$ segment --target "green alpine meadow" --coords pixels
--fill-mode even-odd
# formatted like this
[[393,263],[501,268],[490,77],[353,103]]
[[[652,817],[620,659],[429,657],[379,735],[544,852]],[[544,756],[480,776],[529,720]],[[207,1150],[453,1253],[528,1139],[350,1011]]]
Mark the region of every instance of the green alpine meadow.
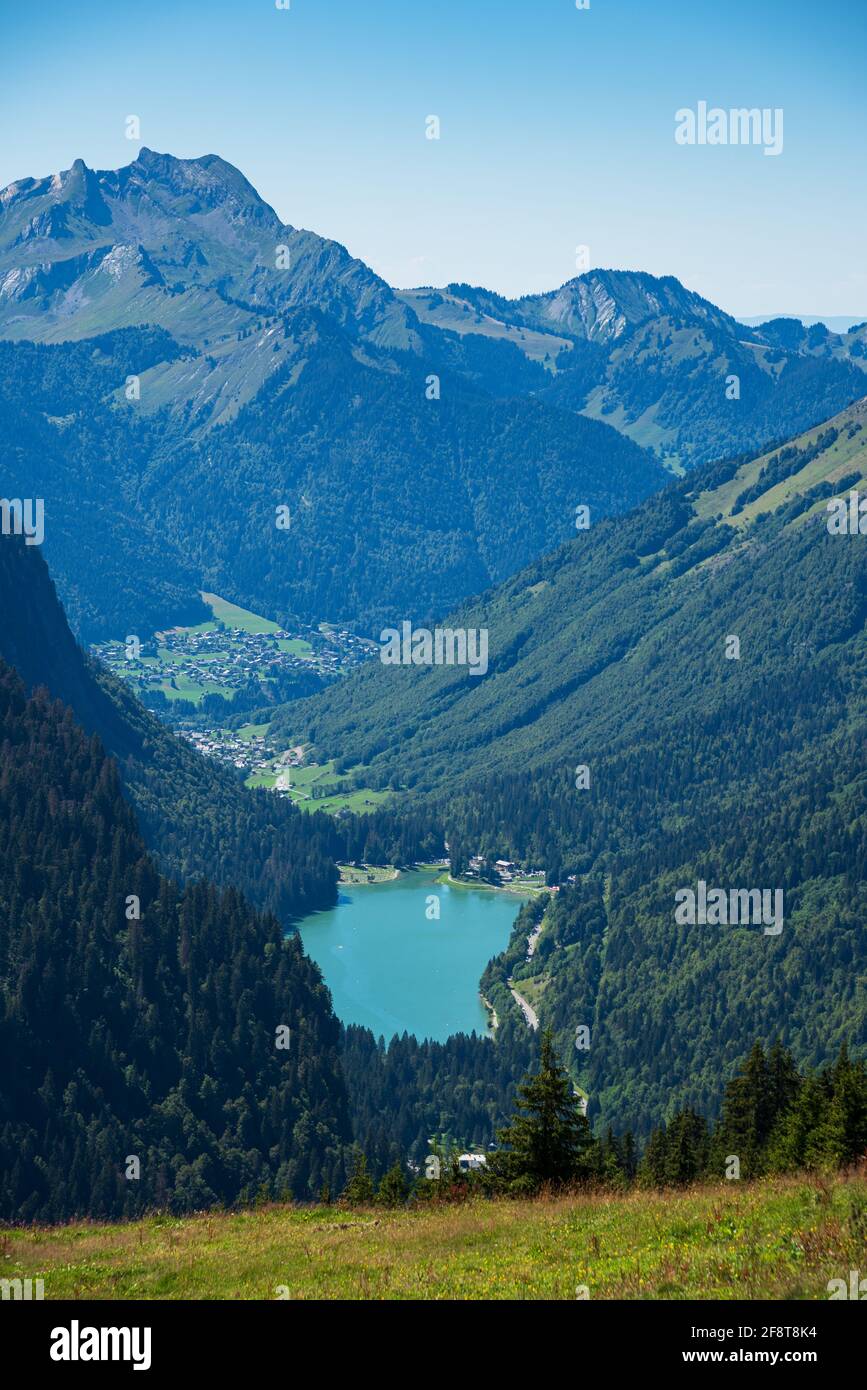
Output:
[[155,1215],[133,1225],[78,1224],[16,1231],[5,1240],[4,1274],[11,1278],[43,1279],[45,1299],[130,1300],[564,1300],[796,1300],[813,1302],[830,1298],[853,1264],[863,1266],[865,1181],[837,1178],[827,1181],[788,1178],[733,1190],[732,1185],[694,1185],[674,1194],[592,1194],[509,1201],[478,1201],[399,1212],[373,1206],[340,1213],[329,1207],[264,1207],[233,1215],[219,1212],[182,1218]]

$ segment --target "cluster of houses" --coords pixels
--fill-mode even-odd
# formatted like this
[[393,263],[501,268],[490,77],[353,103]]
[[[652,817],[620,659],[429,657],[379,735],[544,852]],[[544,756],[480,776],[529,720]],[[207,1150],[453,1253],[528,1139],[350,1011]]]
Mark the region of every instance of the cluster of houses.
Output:
[[[183,694],[177,683],[181,672],[194,684],[216,685],[225,693],[244,689],[252,682],[267,682],[285,673],[314,670],[324,677],[336,677],[376,655],[377,645],[342,628],[302,626],[297,633],[281,629],[266,633],[249,632],[242,628],[172,629],[138,644],[133,654],[128,642],[112,641],[96,644],[93,650],[113,672],[133,685],[142,697],[148,690],[171,689]],[[310,643],[311,651],[303,656],[287,650],[280,644],[299,638]]]
[[[522,869],[512,861],[499,859],[491,866],[496,872],[501,883],[519,883],[544,876],[544,869]],[[467,878],[480,878],[487,862],[483,856],[475,855],[470,858],[466,871],[463,876]]]
[[266,681],[291,670],[310,670],[311,660],[280,649],[277,643],[289,635],[282,631],[272,634],[251,633],[235,628],[202,631],[180,629],[167,632],[141,643],[138,655],[131,654],[126,643],[116,641],[96,644],[93,650],[115,674],[132,684],[142,697],[150,690],[170,689],[184,695],[177,678],[182,674],[193,684],[212,684],[227,692],[243,689],[253,681]]
[[199,752],[244,772],[248,776],[258,773],[270,773],[274,766],[274,755],[266,749],[264,736],[258,733],[250,738],[241,738],[237,731],[217,727],[202,728],[179,728],[178,734],[192,744]]
[[246,777],[275,775],[274,792],[288,797],[290,784],[289,771],[304,764],[304,748],[299,745],[275,755],[262,732],[241,738],[237,731],[215,726],[203,728],[181,728],[176,731],[200,752],[244,773]]
[[372,640],[360,637],[347,629],[323,625],[318,629],[305,628],[305,634],[313,647],[313,661],[321,674],[341,675],[347,670],[379,655],[380,647]]

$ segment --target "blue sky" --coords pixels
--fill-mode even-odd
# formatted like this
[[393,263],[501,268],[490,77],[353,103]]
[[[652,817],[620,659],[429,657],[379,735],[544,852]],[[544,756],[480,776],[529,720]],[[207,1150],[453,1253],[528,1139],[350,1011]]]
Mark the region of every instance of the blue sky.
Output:
[[[5,65],[0,104],[0,184],[68,167],[79,156],[94,168],[116,167],[133,159],[138,147],[123,136],[126,116],[139,115],[143,144],[184,157],[215,152],[238,166],[288,223],[334,237],[397,286],[466,280],[513,295],[551,289],[576,274],[576,245],[588,245],[590,264],[671,274],[731,312],[867,315],[867,181],[865,175],[867,4],[858,0],[593,0],[584,12],[571,0],[301,0],[280,11],[272,0],[40,1],[39,5],[0,0]],[[674,141],[675,112],[704,100],[711,106],[784,109],[784,148],[776,159],[751,146],[680,146]],[[425,139],[425,117],[440,116],[441,139]]]

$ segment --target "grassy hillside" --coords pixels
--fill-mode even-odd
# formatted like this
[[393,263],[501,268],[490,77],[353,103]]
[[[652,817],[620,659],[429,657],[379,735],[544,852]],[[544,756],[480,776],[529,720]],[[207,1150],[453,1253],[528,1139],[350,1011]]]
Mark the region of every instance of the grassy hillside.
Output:
[[[826,482],[835,489],[841,479],[858,478],[849,485],[860,486],[867,477],[867,399],[862,399],[826,422],[799,435],[783,449],[771,450],[740,466],[729,480],[700,493],[692,508],[702,521],[717,516],[742,530],[758,516],[770,513],[811,489]],[[748,489],[757,493],[753,500],[737,506],[738,498]],[[810,512],[824,508],[824,500],[818,499],[811,508]],[[780,457],[789,450],[795,451],[790,457]]]
[[788,1178],[749,1185],[732,1183],[667,1192],[572,1196],[523,1202],[475,1200],[464,1205],[408,1210],[267,1207],[253,1211],[178,1219],[160,1216],[125,1225],[83,1225],[7,1231],[2,1238],[3,1277],[44,1278],[46,1298],[147,1299],[576,1299],[579,1286],[586,1285],[590,1299],[827,1299],[827,1282],[864,1266],[867,1181]]

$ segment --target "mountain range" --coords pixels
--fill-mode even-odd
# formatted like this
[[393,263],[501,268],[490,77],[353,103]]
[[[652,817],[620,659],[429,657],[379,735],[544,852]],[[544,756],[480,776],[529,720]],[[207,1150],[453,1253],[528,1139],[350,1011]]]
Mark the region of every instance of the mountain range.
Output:
[[515,343],[535,359],[545,353],[554,380],[540,392],[542,398],[612,425],[678,470],[709,459],[729,456],[776,438],[788,437],[863,393],[867,354],[867,323],[837,334],[818,323],[807,329],[798,321],[780,318],[749,328],[669,276],[658,278],[642,272],[588,271],[551,293],[510,300],[473,286],[454,284],[443,290],[412,290],[403,296],[423,321],[464,334],[477,334]]
[[131,164],[116,171],[92,171],[81,161],[53,177],[21,179],[0,192],[0,378],[4,435],[13,442],[1,486],[7,495],[45,498],[48,557],[74,629],[85,640],[153,629],[203,616],[199,590],[209,590],[274,617],[345,621],[371,632],[397,617],[430,618],[496,583],[572,534],[576,506],[587,505],[596,517],[621,513],[665,485],[668,472],[789,436],[826,418],[863,394],[867,327],[839,335],[781,320],[750,330],[673,279],[620,271],[588,271],[550,294],[510,300],[474,287],[396,291],[337,243],[285,224],[235,168],[215,156],[182,160],[143,148]]

